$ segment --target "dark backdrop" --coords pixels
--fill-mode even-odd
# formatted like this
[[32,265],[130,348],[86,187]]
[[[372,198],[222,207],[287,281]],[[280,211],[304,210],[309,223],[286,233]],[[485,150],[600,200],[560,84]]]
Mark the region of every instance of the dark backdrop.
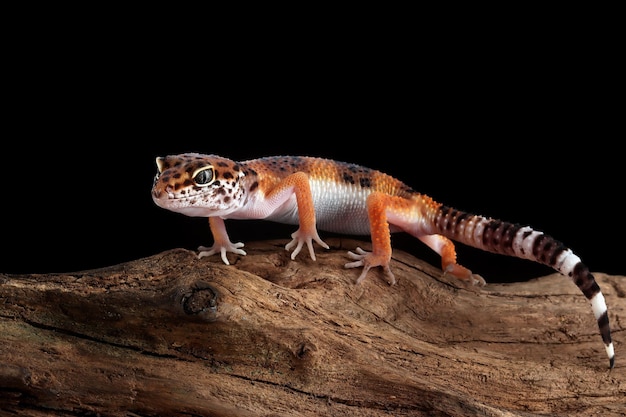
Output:
[[[554,137],[533,138],[529,126],[513,116],[506,124],[514,127],[493,129],[488,118],[462,122],[463,128],[447,129],[405,114],[410,121],[386,123],[375,120],[376,115],[325,119],[323,115],[313,118],[291,114],[260,120],[253,114],[233,118],[231,127],[208,122],[200,113],[192,124],[167,122],[151,117],[130,132],[122,125],[96,117],[90,120],[102,130],[90,126],[79,132],[72,128],[70,119],[49,126],[55,135],[42,147],[25,140],[19,151],[4,154],[11,164],[4,172],[4,236],[0,272],[68,272],[116,264],[177,247],[193,248],[212,242],[206,219],[190,218],[158,208],[151,200],[150,191],[155,169],[155,156],[190,151],[221,154],[238,160],[274,154],[302,154],[329,157],[367,165],[399,177],[415,189],[456,208],[535,227],[566,243],[595,271],[624,274],[619,243],[625,230],[619,207],[622,176],[615,157],[618,149],[590,140],[572,140],[564,133]],[[551,269],[528,262],[480,252],[458,244],[460,262],[491,281],[520,280],[551,273]],[[233,241],[273,238],[287,239],[295,228],[262,221],[230,221],[226,223]],[[406,235],[393,235],[394,245],[438,265],[439,259],[419,241]],[[242,128],[238,124],[255,126]]]
[[[383,170],[439,201],[456,208],[535,227],[568,244],[594,271],[624,275],[622,245],[625,230],[621,202],[624,187],[622,114],[615,106],[613,97],[622,97],[617,80],[622,79],[610,57],[587,48],[585,65],[549,48],[542,52],[524,48],[458,48],[452,56],[443,50],[423,50],[413,56],[380,48],[374,57],[368,49],[344,54],[315,50],[315,57],[289,49],[288,60],[279,47],[276,54],[262,55],[254,44],[237,60],[217,59],[215,50],[201,61],[170,46],[166,53],[153,46],[147,53],[143,48],[68,50],[53,49],[43,41],[24,61],[12,60],[13,77],[8,77],[2,147],[3,174],[2,189],[3,244],[0,273],[70,272],[116,264],[181,246],[190,249],[211,242],[206,219],[187,218],[155,207],[150,196],[155,156],[190,151],[221,154],[237,160],[277,154],[302,154],[340,159]],[[553,272],[530,262],[484,253],[459,245],[459,261],[490,281],[523,280]],[[273,238],[287,239],[294,228],[261,221],[228,221],[233,241]],[[439,259],[418,240],[394,235],[393,244],[438,265]]]

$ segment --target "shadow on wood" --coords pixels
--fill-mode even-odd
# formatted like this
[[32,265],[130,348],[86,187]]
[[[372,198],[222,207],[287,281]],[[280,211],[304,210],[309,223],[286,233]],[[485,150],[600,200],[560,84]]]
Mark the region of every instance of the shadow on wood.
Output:
[[378,270],[373,270],[362,285],[353,284],[360,271],[344,268],[346,251],[369,244],[345,239],[330,239],[331,251],[318,251],[317,263],[302,254],[293,262],[283,248],[284,240],[247,243],[247,257],[230,255],[232,266],[223,265],[218,257],[198,259],[193,252],[177,249],[109,268],[61,274],[27,275],[0,275],[0,410],[32,416],[65,415],[147,416],[166,415],[239,416],[404,416],[625,415],[626,381],[623,325],[626,303],[624,277],[595,274],[607,300],[616,349],[616,367],[611,372],[589,303],[572,282],[557,274],[522,283],[470,288],[452,278],[441,277],[441,270],[396,250],[392,267],[399,284],[389,287]]

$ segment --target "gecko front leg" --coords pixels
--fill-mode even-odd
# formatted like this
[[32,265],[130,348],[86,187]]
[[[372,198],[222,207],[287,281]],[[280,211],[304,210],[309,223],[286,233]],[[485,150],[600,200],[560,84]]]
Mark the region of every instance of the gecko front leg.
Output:
[[209,221],[210,229],[214,239],[214,244],[210,247],[201,246],[197,248],[199,249],[198,258],[209,256],[220,253],[222,261],[227,265],[231,265],[230,264],[226,256],[227,251],[240,255],[246,255],[245,251],[241,249],[244,245],[242,242],[232,243],[230,240],[226,230],[224,220],[219,217],[209,217]]
[[298,255],[304,245],[307,245],[311,259],[315,261],[316,257],[312,242],[314,241],[324,248],[329,249],[328,245],[322,241],[317,232],[314,204],[309,182],[309,176],[303,172],[297,172],[286,177],[267,194],[266,203],[270,211],[273,211],[273,207],[279,206],[291,196],[289,195],[295,194],[298,213],[299,228],[291,235],[292,241],[286,244],[285,249],[288,251],[295,247],[291,255],[292,261]]

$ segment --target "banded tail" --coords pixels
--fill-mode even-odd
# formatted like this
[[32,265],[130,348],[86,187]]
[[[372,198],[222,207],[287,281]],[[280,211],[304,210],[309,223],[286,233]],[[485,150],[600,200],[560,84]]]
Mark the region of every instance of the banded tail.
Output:
[[489,252],[527,259],[549,266],[564,275],[570,277],[590,302],[593,313],[597,321],[602,339],[610,362],[610,368],[614,368],[614,349],[611,337],[607,307],[601,290],[594,277],[586,266],[582,263],[581,259],[562,243],[547,235],[530,227],[514,224],[467,213],[447,206],[441,206],[438,210],[434,222],[440,234],[448,238]]

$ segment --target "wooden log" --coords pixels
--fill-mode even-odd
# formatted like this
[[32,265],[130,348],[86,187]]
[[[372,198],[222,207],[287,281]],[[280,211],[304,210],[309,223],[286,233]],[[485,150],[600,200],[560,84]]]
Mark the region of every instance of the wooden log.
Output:
[[247,243],[247,257],[229,255],[232,265],[224,265],[218,257],[198,259],[194,253],[180,248],[124,264],[81,272],[29,275],[0,275],[0,411],[31,416],[103,415],[108,416],[434,416],[625,415],[626,381],[623,321],[626,308],[626,286],[623,276],[595,275],[607,299],[616,350],[616,366],[611,372],[589,303],[570,280],[557,274],[522,283],[468,287],[453,278],[442,277],[440,270],[403,252],[395,251],[392,267],[399,283],[390,287],[376,268],[361,285],[354,284],[359,270],[344,269],[346,251],[369,244],[345,239],[328,239],[331,250],[318,250],[316,263],[302,255],[292,262],[282,240]]

